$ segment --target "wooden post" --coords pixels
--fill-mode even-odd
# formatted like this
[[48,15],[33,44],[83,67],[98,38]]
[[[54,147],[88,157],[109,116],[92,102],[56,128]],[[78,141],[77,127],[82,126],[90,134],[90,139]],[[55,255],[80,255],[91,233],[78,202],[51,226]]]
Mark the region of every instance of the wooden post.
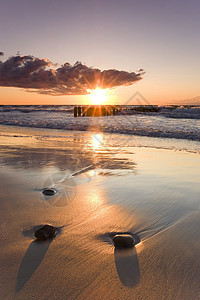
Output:
[[110,105],[93,105],[91,106],[74,106],[74,117],[82,117],[89,116],[87,117],[99,116],[97,117],[104,116],[114,116],[119,110],[120,109]]
[[93,107],[91,106],[89,106],[87,110],[87,116],[90,116],[91,117],[93,113]]
[[82,107],[82,117],[85,117],[86,113],[86,107],[84,107],[86,106]]
[[78,116],[81,117],[82,107],[80,105],[78,108]]
[[77,107],[75,105],[74,110],[74,117],[77,117]]

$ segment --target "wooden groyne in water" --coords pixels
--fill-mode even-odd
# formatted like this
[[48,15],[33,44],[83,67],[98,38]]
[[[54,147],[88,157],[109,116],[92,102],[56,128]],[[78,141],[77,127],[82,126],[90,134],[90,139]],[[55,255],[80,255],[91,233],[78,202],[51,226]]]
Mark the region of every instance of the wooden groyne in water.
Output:
[[110,116],[114,116],[115,114],[120,115],[126,115],[143,114],[151,112],[152,113],[156,113],[160,111],[160,107],[156,105],[116,105],[118,106],[110,105],[91,105],[85,106],[75,106],[74,109],[74,117],[86,117],[84,116],[91,117]]
[[74,109],[74,117],[86,117],[84,116],[90,117],[111,116],[115,115],[118,110],[119,109],[114,106],[108,105],[95,105],[89,106],[90,105],[86,106],[75,106]]

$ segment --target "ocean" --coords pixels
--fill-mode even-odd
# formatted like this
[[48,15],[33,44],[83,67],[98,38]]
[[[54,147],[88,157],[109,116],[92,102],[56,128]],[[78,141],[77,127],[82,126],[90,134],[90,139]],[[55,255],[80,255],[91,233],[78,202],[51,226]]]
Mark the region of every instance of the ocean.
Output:
[[138,111],[138,106],[126,106],[126,108],[121,106],[122,110],[118,115],[102,117],[84,117],[74,118],[73,113],[73,106],[69,105],[29,105],[23,106],[7,105],[5,106],[0,106],[0,124],[7,125],[62,130],[62,137],[65,130],[90,131],[97,133],[102,133],[109,138],[115,133],[119,134],[123,137],[120,142],[116,140],[116,146],[120,146],[123,140],[123,146],[152,147],[156,148],[173,149],[180,151],[184,151],[200,153],[200,106],[168,106],[156,107],[156,111]]

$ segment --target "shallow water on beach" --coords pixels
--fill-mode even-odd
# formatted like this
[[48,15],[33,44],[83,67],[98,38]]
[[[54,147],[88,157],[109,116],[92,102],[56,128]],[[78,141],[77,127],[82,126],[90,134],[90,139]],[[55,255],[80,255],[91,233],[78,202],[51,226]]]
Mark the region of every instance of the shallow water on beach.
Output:
[[[42,183],[34,189],[39,195],[44,187],[54,187],[57,195],[41,199],[52,205],[64,206],[69,204],[76,196],[76,191],[82,184],[90,186],[92,181],[94,191],[100,189],[108,195],[107,204],[119,205],[133,215],[138,215],[143,219],[131,230],[138,233],[144,239],[171,226],[199,207],[199,196],[200,164],[199,155],[182,151],[178,153],[173,150],[156,148],[155,143],[160,144],[158,139],[153,145],[151,139],[146,138],[146,146],[141,147],[135,146],[142,141],[132,140],[123,141],[123,136],[119,135],[108,137],[101,134],[89,133],[81,134],[77,132],[61,132],[58,138],[53,131],[25,130],[13,128],[14,132],[8,128],[4,128],[1,141],[0,158],[1,165],[10,168],[16,172],[30,176],[42,178]],[[128,145],[123,145],[124,141]]]

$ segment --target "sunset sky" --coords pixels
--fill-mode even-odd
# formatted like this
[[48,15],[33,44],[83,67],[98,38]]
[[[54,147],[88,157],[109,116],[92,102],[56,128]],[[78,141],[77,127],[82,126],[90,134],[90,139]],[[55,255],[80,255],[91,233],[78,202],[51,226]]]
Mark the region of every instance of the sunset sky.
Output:
[[[166,1],[152,0],[143,0],[139,1],[131,0],[89,0],[79,1],[59,0],[55,1],[49,0],[0,0],[0,42],[0,50],[1,54],[0,60],[0,104],[72,104],[87,103],[90,99],[81,88],[77,95],[68,95],[65,88],[58,96],[58,87],[54,96],[51,92],[41,93],[41,88],[26,83],[22,84],[23,78],[21,78],[20,89],[4,75],[2,66],[10,57],[19,54],[23,56],[32,56],[41,60],[47,59],[54,64],[51,68],[58,69],[61,75],[61,66],[67,62],[72,66],[78,61],[88,68],[87,73],[93,68],[99,70],[100,82],[106,72],[107,80],[111,80],[116,72],[120,81],[113,85],[107,82],[104,87],[108,87],[107,94],[107,102],[123,104],[133,95],[137,92],[144,96],[150,104],[171,104],[182,100],[195,98],[198,105],[198,98],[200,103],[200,61],[199,57],[200,49],[199,31],[200,27],[200,0],[170,0]],[[144,68],[145,74],[138,75],[143,72]],[[136,104],[134,98],[132,104]]]

